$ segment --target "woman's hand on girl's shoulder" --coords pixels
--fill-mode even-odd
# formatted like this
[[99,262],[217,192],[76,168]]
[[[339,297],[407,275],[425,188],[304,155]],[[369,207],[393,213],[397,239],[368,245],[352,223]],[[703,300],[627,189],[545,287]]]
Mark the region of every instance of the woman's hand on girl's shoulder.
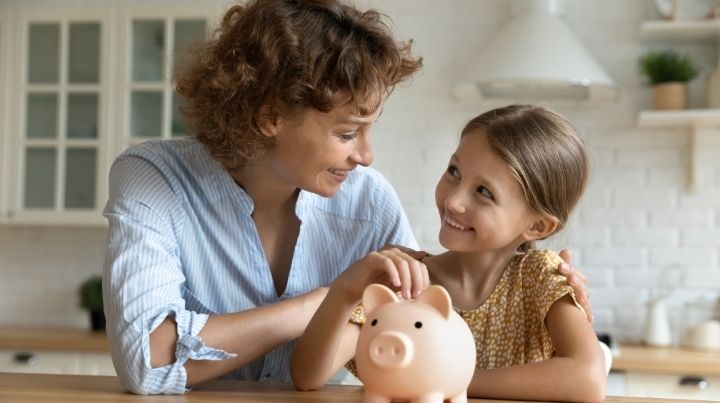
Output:
[[572,252],[568,249],[563,249],[558,253],[564,262],[563,262],[558,265],[558,272],[567,278],[568,285],[573,288],[577,302],[581,305],[585,312],[588,322],[592,323],[593,319],[592,311],[587,284],[587,277],[578,269],[573,267],[572,262]]

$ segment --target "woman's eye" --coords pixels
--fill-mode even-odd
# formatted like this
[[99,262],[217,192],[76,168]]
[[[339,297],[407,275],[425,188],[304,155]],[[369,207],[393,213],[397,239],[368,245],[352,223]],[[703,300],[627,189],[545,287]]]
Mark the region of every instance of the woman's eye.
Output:
[[348,132],[350,133],[345,133],[339,134],[337,135],[339,139],[343,142],[348,142],[354,140],[357,136],[357,132]]
[[481,195],[490,199],[494,199],[494,197],[492,193],[484,186],[480,186],[477,188],[477,192],[481,194]]

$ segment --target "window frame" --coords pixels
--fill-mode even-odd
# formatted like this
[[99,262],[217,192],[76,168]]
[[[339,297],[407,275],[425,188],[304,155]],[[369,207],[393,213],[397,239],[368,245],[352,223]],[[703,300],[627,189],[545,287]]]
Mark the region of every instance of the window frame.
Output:
[[[205,18],[207,22],[205,31],[209,34],[219,21],[224,10],[217,2],[214,8],[211,4],[207,4],[202,7],[192,6],[175,6],[169,9],[161,5],[130,5],[123,7],[119,15],[117,28],[119,49],[118,53],[122,54],[115,82],[117,83],[115,94],[119,112],[117,116],[118,120],[115,127],[117,131],[113,137],[115,142],[114,147],[117,155],[130,146],[154,139],[167,139],[172,138],[172,96],[174,89],[172,78],[173,67],[168,61],[174,61],[172,46],[166,45],[174,42],[174,32],[171,32],[170,26],[175,20],[182,19]],[[165,47],[163,56],[165,61],[162,82],[139,83],[133,82],[131,78],[132,66],[132,22],[136,20],[163,20],[164,30]],[[130,133],[131,119],[131,91],[145,89],[155,91],[161,91],[163,97],[161,131],[161,137],[133,138]]]
[[9,186],[8,186],[10,178],[9,152],[10,144],[9,137],[11,132],[9,119],[11,115],[8,110],[10,106],[9,98],[11,91],[9,87],[11,70],[10,56],[12,53],[11,45],[13,42],[11,36],[12,31],[11,22],[11,16],[12,10],[9,6],[0,4],[0,172],[3,172],[0,176],[0,223],[4,222],[8,217]]
[[[17,48],[13,53],[16,57],[13,69],[15,80],[10,83],[14,106],[12,127],[9,134],[10,144],[9,149],[14,151],[10,157],[12,177],[6,183],[11,190],[8,202],[7,222],[14,224],[37,224],[106,225],[101,213],[107,196],[106,176],[109,155],[113,101],[111,91],[113,56],[109,45],[112,40],[112,30],[111,8],[97,7],[67,8],[46,7],[38,8],[19,8],[16,13],[14,31]],[[67,83],[66,71],[68,60],[69,25],[78,22],[96,22],[100,24],[99,83],[88,85]],[[60,78],[58,84],[41,85],[28,83],[27,76],[28,71],[29,31],[30,24],[44,22],[60,24]],[[50,208],[24,208],[25,180],[25,155],[28,145],[53,148],[56,152],[54,206]],[[96,152],[95,195],[95,207],[91,209],[63,207],[64,188],[67,178],[65,174],[65,159],[68,149],[93,148]],[[98,93],[98,132],[96,138],[87,140],[67,139],[65,133],[66,98],[68,94],[84,87]],[[39,88],[58,94],[58,108],[57,137],[52,139],[33,140],[25,138],[27,106],[26,96]]]

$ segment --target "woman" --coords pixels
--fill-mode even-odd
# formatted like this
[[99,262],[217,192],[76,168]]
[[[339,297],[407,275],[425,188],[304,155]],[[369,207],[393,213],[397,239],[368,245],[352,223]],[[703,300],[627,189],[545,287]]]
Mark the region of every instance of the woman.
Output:
[[[366,167],[373,162],[369,133],[393,87],[421,68],[421,59],[411,56],[409,44],[396,42],[381,15],[374,11],[361,11],[334,0],[254,0],[228,10],[215,37],[202,46],[188,68],[178,75],[178,91],[189,101],[185,113],[195,127],[193,138],[145,143],[127,151],[116,160],[110,174],[110,197],[104,212],[109,222],[108,248],[104,272],[104,296],[113,361],[123,386],[137,394],[182,393],[191,385],[223,375],[229,379],[291,381],[288,365],[294,339],[299,337],[327,292],[327,288],[350,264],[389,244],[418,249],[395,191],[379,173]],[[417,293],[423,282],[408,280],[423,275],[424,266],[412,258],[425,255],[408,249],[386,248],[357,282],[357,286],[387,280],[387,272],[405,291]],[[580,291],[585,290],[579,274],[569,279]]]

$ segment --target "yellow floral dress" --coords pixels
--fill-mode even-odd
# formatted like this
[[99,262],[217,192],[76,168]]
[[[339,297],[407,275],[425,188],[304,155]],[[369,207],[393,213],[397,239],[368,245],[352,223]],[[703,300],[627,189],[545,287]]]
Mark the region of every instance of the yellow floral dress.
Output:
[[[544,318],[552,304],[569,293],[578,308],[582,310],[571,287],[567,285],[566,278],[557,272],[557,267],[563,260],[552,250],[531,250],[513,257],[490,296],[477,308],[470,310],[455,309],[468,324],[474,336],[477,354],[476,367],[486,369],[499,368],[551,359],[555,351]],[[352,314],[350,322],[364,324],[365,317],[362,306],[358,306]],[[351,372],[356,373],[354,360],[346,365]]]

